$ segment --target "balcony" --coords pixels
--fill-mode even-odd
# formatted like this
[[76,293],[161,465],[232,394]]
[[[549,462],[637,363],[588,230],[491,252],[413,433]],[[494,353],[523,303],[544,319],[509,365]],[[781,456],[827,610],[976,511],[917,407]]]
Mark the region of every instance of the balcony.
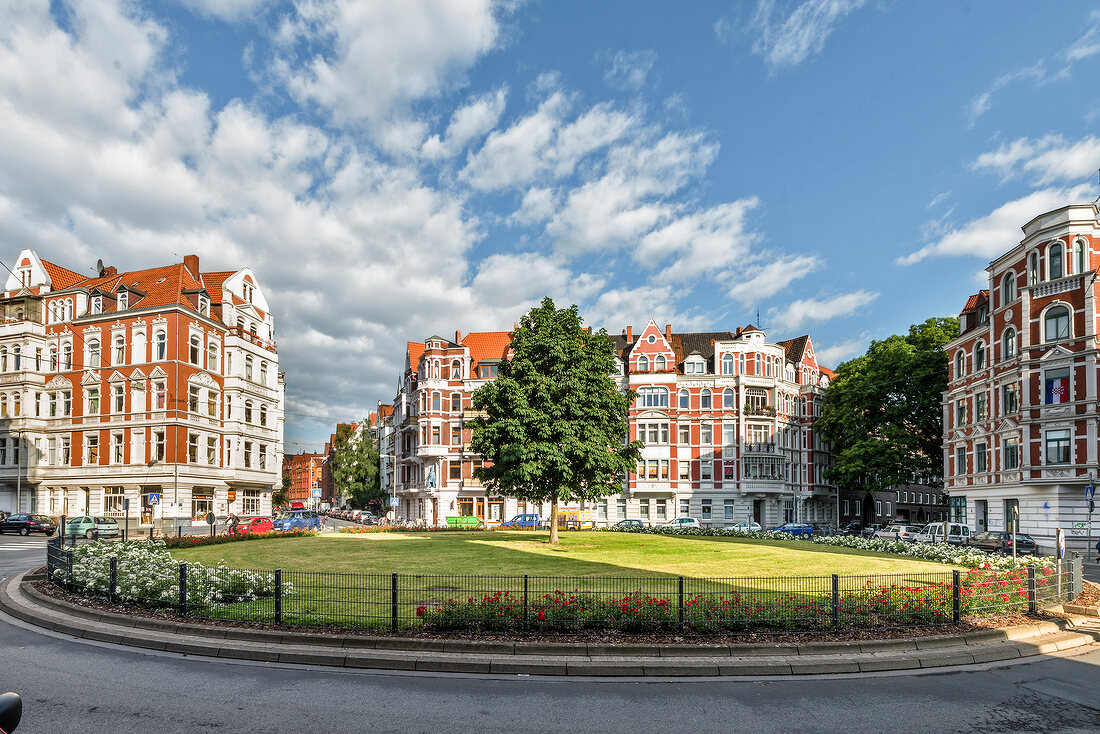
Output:
[[1040,298],[1061,293],[1079,288],[1083,282],[1081,276],[1073,276],[1033,286],[1031,288],[1031,294],[1032,298]]
[[635,495],[646,494],[670,494],[673,492],[670,480],[643,479],[639,478],[636,483],[635,487],[631,490],[631,494]]
[[444,457],[451,453],[451,446],[439,444],[422,444],[417,447],[417,455],[419,458],[440,457]]
[[486,417],[485,411],[475,409],[471,407],[465,407],[462,412],[462,417],[465,419],[469,419],[482,417]]
[[776,408],[767,405],[761,406],[746,405],[743,411],[743,415],[748,416],[753,416],[774,417],[776,414]]
[[740,489],[744,493],[790,494],[784,479],[749,479],[740,481]]
[[780,455],[779,447],[773,443],[767,442],[749,443],[745,444],[744,451],[745,455]]

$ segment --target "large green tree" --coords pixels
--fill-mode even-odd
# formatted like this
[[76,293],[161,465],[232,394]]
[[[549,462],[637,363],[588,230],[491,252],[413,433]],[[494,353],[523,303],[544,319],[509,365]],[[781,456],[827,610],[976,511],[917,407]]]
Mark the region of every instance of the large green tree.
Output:
[[576,306],[558,310],[551,298],[547,298],[525,315],[511,337],[511,357],[500,364],[497,378],[474,392],[473,403],[485,415],[474,419],[471,448],[489,463],[474,474],[492,492],[530,502],[551,504],[550,544],[558,543],[557,516],[559,502],[594,500],[622,492],[625,473],[636,470],[641,443],[628,443],[628,414],[634,392],[621,392],[611,376],[616,371],[614,343],[604,330],[594,333],[583,326]]
[[332,473],[336,487],[340,494],[348,497],[350,505],[358,509],[370,509],[381,515],[384,510],[384,503],[387,497],[380,484],[380,455],[371,437],[369,426],[364,422],[356,431],[348,428],[338,433],[333,448]]
[[286,473],[282,475],[282,482],[281,487],[273,492],[272,497],[272,507],[280,507],[289,504],[289,493],[291,482],[290,474]]
[[943,429],[941,399],[947,385],[949,361],[943,347],[959,335],[958,319],[950,317],[929,319],[921,324],[911,326],[907,335],[894,335],[880,341],[873,341],[865,354],[840,365],[836,376],[825,393],[820,415],[814,425],[820,436],[829,443],[835,456],[835,465],[825,472],[842,488],[871,491],[913,481],[913,477],[942,478]]

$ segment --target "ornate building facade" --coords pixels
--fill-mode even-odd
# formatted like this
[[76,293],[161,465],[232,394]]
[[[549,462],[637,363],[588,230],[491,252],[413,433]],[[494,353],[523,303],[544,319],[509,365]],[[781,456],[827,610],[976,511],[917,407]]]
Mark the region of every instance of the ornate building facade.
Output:
[[1053,551],[1057,527],[1066,529],[1068,546],[1083,552],[1087,541],[1085,487],[1097,475],[1098,455],[1098,308],[1094,290],[1100,234],[1096,205],[1066,206],[1038,216],[1023,226],[1024,239],[988,265],[989,288],[970,296],[960,315],[961,336],[946,347],[950,361],[950,381],[943,400],[945,434],[944,465],[952,519],[964,521],[976,532],[1007,529],[1014,513],[1018,509],[1021,532],[1032,535],[1045,553]]
[[187,255],[182,263],[128,273],[99,265],[95,276],[86,276],[39,258],[32,250],[23,250],[4,287],[0,333],[0,507],[60,515],[97,514],[122,517],[127,499],[130,516],[147,526],[197,522],[204,515],[269,513],[271,493],[281,482],[284,388],[273,333],[274,324],[265,296],[250,268],[202,274],[197,256]]
[[[591,505],[601,525],[631,518],[654,525],[679,517],[695,517],[708,527],[755,521],[766,527],[793,520],[833,525],[837,522],[837,492],[822,475],[831,458],[812,428],[821,397],[832,373],[818,364],[808,335],[782,343],[768,343],[764,332],[751,326],[733,332],[674,333],[651,322],[637,335],[630,326],[614,338],[618,357],[616,380],[621,389],[638,391],[630,415],[631,437],[644,443],[642,462],[628,477],[621,494]],[[447,515],[476,515],[490,524],[526,511],[547,515],[548,509],[489,495],[472,474],[482,461],[467,450],[473,391],[495,377],[498,364],[509,355],[509,332],[484,332],[408,343],[405,366],[393,407],[380,432],[395,456],[392,485],[398,501],[396,517],[443,525]]]

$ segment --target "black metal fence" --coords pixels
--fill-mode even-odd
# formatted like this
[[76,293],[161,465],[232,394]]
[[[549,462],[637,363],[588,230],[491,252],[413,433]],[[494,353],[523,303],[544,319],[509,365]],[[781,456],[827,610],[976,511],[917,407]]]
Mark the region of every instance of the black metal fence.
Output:
[[49,579],[72,592],[128,605],[162,609],[193,617],[297,626],[476,633],[576,634],[606,632],[711,635],[875,629],[951,624],[966,620],[1032,612],[1076,598],[1081,589],[1081,558],[1068,559],[1049,567],[857,576],[688,578],[683,576],[613,577],[477,576],[342,573],[212,568],[183,563],[155,563],[64,546],[53,540],[48,547]]

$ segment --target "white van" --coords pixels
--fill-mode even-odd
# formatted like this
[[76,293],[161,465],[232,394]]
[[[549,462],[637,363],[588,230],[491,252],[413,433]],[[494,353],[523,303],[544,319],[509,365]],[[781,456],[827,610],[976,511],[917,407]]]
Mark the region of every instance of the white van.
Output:
[[[944,542],[944,522],[930,523],[914,538],[915,542]],[[958,545],[967,545],[971,534],[969,527],[962,524],[948,523],[948,543]]]

